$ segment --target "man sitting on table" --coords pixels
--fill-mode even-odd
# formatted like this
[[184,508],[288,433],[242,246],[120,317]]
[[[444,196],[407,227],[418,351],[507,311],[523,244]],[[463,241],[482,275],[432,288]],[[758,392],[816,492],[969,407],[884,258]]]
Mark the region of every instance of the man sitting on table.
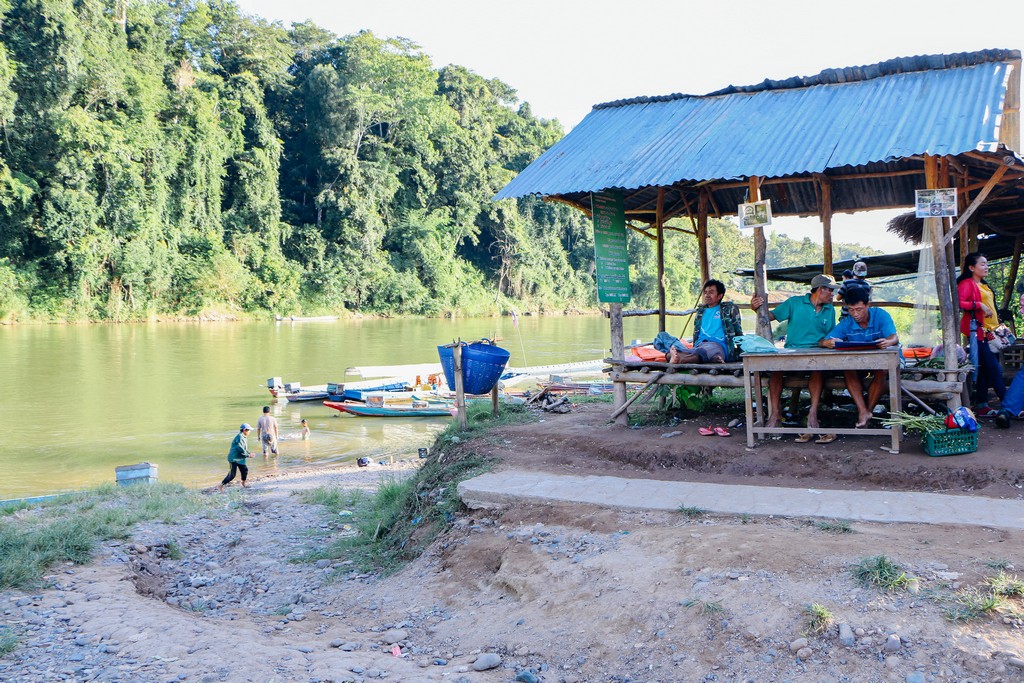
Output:
[[703,303],[698,305],[694,324],[693,349],[680,349],[674,345],[669,351],[668,362],[693,364],[706,363],[726,363],[735,353],[734,338],[743,334],[740,309],[735,303],[722,301],[726,290],[725,285],[720,281],[713,279],[706,281],[702,290]]
[[[839,286],[830,275],[820,274],[811,279],[811,293],[791,297],[777,306],[768,314],[771,320],[788,322],[785,347],[795,349],[811,349],[819,347],[819,342],[835,327],[834,290]],[[781,394],[783,386],[783,373],[773,372],[770,376],[769,389],[770,417],[765,427],[778,427],[781,421]],[[823,376],[821,372],[811,372],[809,381],[810,407],[807,423],[808,428],[818,428],[818,408],[823,386]],[[815,442],[825,444],[830,443],[836,439],[836,434],[824,434]],[[751,309],[755,311],[764,303],[763,299],[755,295],[751,300]],[[810,434],[799,434],[796,441],[805,444],[814,437]]]
[[[886,349],[899,344],[897,331],[890,315],[883,309],[869,307],[869,291],[864,289],[850,289],[845,300],[850,316],[841,320],[831,332],[818,343],[823,348],[835,348],[836,341],[859,342],[871,344],[880,349]],[[859,373],[854,370],[843,371],[847,388],[858,410],[857,427],[863,427],[867,425],[872,416],[874,407],[879,401],[888,381],[887,371],[874,371],[874,378],[869,386],[866,404],[863,395],[863,384]]]

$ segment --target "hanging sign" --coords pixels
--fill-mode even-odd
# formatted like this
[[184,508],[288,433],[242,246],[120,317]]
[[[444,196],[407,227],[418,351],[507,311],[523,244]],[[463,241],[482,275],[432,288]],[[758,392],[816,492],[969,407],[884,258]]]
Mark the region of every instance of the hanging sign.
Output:
[[624,303],[630,300],[629,264],[628,259],[624,205],[621,194],[612,190],[591,195],[598,294],[599,301],[603,303]]
[[955,188],[945,188],[941,189],[915,190],[915,214],[917,218],[944,217],[956,217],[958,211]]
[[772,221],[771,206],[770,199],[756,202],[740,204],[738,208],[739,225],[740,229],[771,226]]

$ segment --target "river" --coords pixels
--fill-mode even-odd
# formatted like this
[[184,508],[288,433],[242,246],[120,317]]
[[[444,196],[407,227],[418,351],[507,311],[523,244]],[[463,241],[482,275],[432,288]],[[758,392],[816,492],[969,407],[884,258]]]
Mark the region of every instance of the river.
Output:
[[[256,423],[263,405],[270,405],[285,437],[277,463],[257,457],[250,462],[253,474],[309,464],[345,462],[366,455],[378,460],[413,457],[447,422],[447,418],[379,419],[346,417],[319,404],[272,402],[265,383],[273,375],[308,385],[345,380],[345,368],[356,366],[438,362],[436,346],[458,339],[496,338],[511,353],[510,366],[537,365],[607,357],[610,337],[606,318],[595,316],[550,317],[522,316],[517,329],[508,318],[454,319],[373,319],[295,323],[282,322],[162,323],[115,325],[17,325],[0,327],[0,408],[3,442],[0,452],[0,500],[78,490],[114,480],[114,467],[147,461],[158,465],[160,480],[195,486],[213,485],[227,471],[226,452],[240,422]],[[651,339],[657,331],[657,317],[626,318],[625,339]],[[308,419],[312,434],[308,441],[293,439],[302,418]],[[250,437],[250,450],[258,450],[254,432]]]

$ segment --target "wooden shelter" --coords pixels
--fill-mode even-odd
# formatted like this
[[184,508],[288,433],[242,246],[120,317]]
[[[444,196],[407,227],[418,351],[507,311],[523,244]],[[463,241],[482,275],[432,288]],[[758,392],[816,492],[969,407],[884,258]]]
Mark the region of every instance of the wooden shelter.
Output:
[[[826,70],[815,76],[727,88],[701,96],[675,95],[637,98],[596,105],[583,121],[498,193],[497,199],[535,194],[591,212],[592,195],[611,190],[621,194],[629,227],[658,242],[659,329],[665,330],[664,243],[666,232],[678,229],[696,235],[702,279],[709,278],[707,218],[734,215],[740,203],[770,199],[774,216],[818,216],[822,222],[824,271],[832,270],[831,220],[835,213],[913,207],[916,189],[956,188],[959,213],[957,219],[928,218],[923,221],[935,244],[935,273],[945,346],[952,349],[959,341],[953,237],[964,232],[959,249],[966,254],[981,227],[1006,235],[1024,236],[1024,163],[1020,155],[1020,51],[987,50],[978,52],[899,58],[873,65]],[[754,290],[759,295],[766,293],[764,229],[754,228]],[[610,303],[612,360],[623,361],[622,303]],[[771,340],[767,303],[758,312],[757,333]],[[625,381],[638,381],[620,374],[615,394],[617,407],[625,405]],[[946,381],[956,376],[956,353],[947,353]],[[690,230],[666,225],[671,218],[688,219]],[[959,392],[946,391],[951,407],[959,404]]]

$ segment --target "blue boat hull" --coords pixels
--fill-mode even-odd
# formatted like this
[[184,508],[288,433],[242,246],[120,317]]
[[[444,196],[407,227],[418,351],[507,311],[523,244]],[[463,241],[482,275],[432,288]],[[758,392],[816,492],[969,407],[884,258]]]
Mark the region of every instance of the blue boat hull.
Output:
[[325,401],[324,406],[360,417],[451,417],[451,410],[448,406],[443,408],[437,407],[420,408],[404,407],[381,407],[330,401]]

